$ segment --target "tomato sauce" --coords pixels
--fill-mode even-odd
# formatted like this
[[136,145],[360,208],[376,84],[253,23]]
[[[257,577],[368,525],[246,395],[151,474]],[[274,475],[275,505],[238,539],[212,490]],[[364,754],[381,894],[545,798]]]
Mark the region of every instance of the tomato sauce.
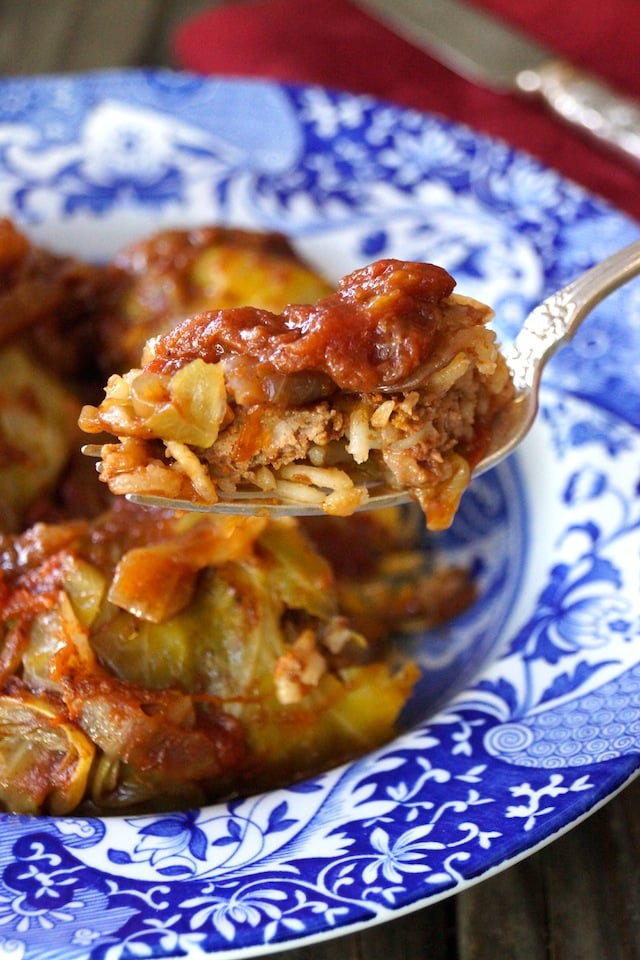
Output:
[[200,314],[178,325],[173,331],[156,341],[154,357],[148,368],[160,371],[173,371],[198,356],[210,362],[242,356],[242,378],[252,403],[259,398],[273,401],[275,391],[279,405],[288,405],[289,399],[277,378],[312,372],[317,382],[308,377],[308,391],[302,402],[327,394],[327,377],[333,388],[351,392],[367,392],[401,382],[429,356],[441,316],[440,303],[452,293],[455,280],[442,268],[431,264],[386,259],[355,271],[341,281],[336,292],[311,305],[289,305],[280,315],[249,307],[228,309]]

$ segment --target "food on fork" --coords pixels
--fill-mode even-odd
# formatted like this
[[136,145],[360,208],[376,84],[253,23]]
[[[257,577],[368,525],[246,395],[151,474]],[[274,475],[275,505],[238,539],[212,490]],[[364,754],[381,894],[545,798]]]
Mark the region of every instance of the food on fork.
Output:
[[119,439],[101,447],[100,476],[113,493],[163,496],[205,505],[251,489],[264,496],[320,506],[327,514],[348,515],[366,505],[372,484],[392,489],[407,488],[423,509],[430,530],[448,527],[476,464],[487,451],[503,411],[514,398],[509,372],[490,327],[491,309],[476,301],[453,293],[454,279],[440,266],[418,262],[381,259],[342,278],[336,291],[311,304],[291,304],[278,314],[255,306],[206,311],[183,321],[166,334],[147,341],[140,366],[109,378],[102,403],[83,408],[79,424],[87,433],[110,433]]

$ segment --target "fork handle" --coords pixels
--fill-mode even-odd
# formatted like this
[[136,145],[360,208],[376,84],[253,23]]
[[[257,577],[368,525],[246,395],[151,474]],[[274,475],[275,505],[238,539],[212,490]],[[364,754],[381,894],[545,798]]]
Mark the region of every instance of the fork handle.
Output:
[[546,364],[560,346],[571,339],[587,315],[612,292],[640,274],[640,240],[637,240],[594,266],[544,301],[531,312],[510,348],[505,351],[517,391],[535,387]]

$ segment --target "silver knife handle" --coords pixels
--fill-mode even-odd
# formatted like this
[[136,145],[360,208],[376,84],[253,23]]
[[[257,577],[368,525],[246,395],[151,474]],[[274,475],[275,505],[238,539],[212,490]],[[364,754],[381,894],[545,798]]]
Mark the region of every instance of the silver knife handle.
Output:
[[637,104],[621,95],[594,77],[562,61],[550,60],[535,69],[522,70],[516,79],[521,92],[541,97],[555,114],[616,151],[622,157],[640,167],[640,109]]

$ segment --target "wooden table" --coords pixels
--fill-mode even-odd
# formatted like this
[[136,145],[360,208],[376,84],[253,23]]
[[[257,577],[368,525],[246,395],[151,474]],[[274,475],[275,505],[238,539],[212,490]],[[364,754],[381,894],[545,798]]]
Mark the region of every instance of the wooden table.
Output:
[[[339,957],[349,960],[575,960],[638,960],[640,956],[640,822],[636,805],[640,805],[640,780],[634,783],[584,823],[528,859],[454,897],[384,925],[318,945],[294,949],[276,956],[293,960],[324,960]],[[4,75],[45,73],[122,66],[171,66],[169,36],[180,20],[211,6],[212,0],[0,0],[0,73]]]

